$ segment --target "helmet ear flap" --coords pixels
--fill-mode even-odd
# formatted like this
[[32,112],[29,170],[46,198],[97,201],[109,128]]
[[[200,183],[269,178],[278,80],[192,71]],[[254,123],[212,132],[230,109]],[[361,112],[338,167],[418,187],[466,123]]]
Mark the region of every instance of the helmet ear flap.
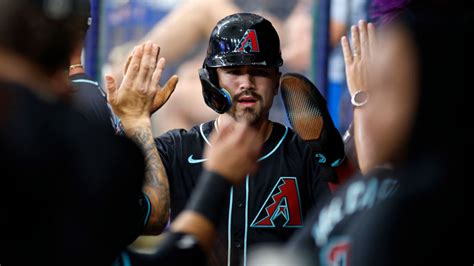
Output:
[[216,86],[214,87],[220,87],[218,77],[216,68],[212,68],[204,67],[208,72],[210,82]]
[[209,107],[215,111],[220,114],[227,112],[230,108],[232,104],[231,97],[229,92],[223,88],[216,87],[217,81],[217,75],[215,70],[213,68],[210,72],[207,68],[202,68],[198,70],[198,72],[202,87],[202,91],[205,102]]

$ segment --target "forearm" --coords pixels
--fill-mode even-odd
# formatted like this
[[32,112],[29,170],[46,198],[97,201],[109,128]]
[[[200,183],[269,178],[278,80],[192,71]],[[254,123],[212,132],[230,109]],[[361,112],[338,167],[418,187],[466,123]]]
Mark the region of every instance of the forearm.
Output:
[[171,225],[171,231],[190,234],[194,236],[205,251],[209,251],[212,247],[215,239],[215,231],[225,208],[223,205],[230,192],[231,186],[227,178],[215,172],[204,169],[199,178],[199,181],[192,194],[185,209]]
[[354,139],[358,161],[359,166],[362,173],[365,174],[371,169],[376,166],[376,162],[372,159],[377,157],[372,154],[374,150],[373,148],[374,144],[372,140],[365,136],[370,135],[365,132],[370,128],[371,128],[369,119],[368,118],[366,110],[363,109],[367,106],[363,107],[356,107],[354,110],[353,122],[354,130]]
[[194,236],[201,247],[205,252],[210,251],[214,243],[216,234],[216,230],[214,224],[208,219],[204,216],[199,213],[189,210],[185,210],[178,216],[171,226],[171,231],[176,232],[189,234]]
[[[224,215],[226,208],[225,203],[231,191],[232,185],[238,185],[242,183],[247,173],[252,172],[252,169],[256,169],[256,164],[263,142],[263,137],[260,136],[258,131],[245,124],[234,124],[234,125],[223,126],[219,134],[214,132],[210,137],[210,142],[214,144],[211,149],[207,148],[204,152],[204,157],[208,158],[198,179],[199,181],[195,187],[185,209],[171,225],[171,231],[184,233],[193,235],[204,250],[208,251],[212,248],[215,238],[215,231]],[[222,162],[222,157],[228,155],[232,150],[232,156],[227,156],[225,162]],[[226,171],[233,168],[233,171]]]
[[166,173],[164,167],[153,139],[153,134],[151,128],[151,123],[150,119],[145,119],[141,121],[134,121],[130,122],[126,120],[122,120],[126,134],[129,137],[138,144],[144,153],[146,166],[145,175],[145,180],[143,190],[149,199],[151,204],[151,212],[144,231],[145,234],[159,234],[167,224],[169,216],[169,204],[170,200],[169,191],[169,185]]

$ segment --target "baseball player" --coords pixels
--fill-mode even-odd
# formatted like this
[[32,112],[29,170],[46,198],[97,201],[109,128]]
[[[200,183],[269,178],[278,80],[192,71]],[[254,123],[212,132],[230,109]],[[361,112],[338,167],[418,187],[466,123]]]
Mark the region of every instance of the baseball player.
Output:
[[[355,135],[358,157],[362,163],[361,171],[364,175],[357,175],[351,178],[347,184],[343,185],[328,202],[324,203],[319,210],[315,211],[307,221],[312,224],[297,234],[293,242],[293,248],[298,251],[307,248],[313,252],[313,261],[318,261],[320,265],[368,265],[363,263],[365,258],[359,257],[360,249],[364,244],[367,224],[370,224],[371,219],[365,219],[374,214],[374,209],[379,208],[397,193],[400,185],[391,160],[384,164],[380,159],[384,145],[389,145],[401,138],[391,138],[384,133],[384,141],[371,146],[359,141],[364,138],[366,142],[375,142],[378,138],[377,132],[370,131],[370,126],[364,124],[369,116],[380,113],[380,109],[373,108],[381,100],[373,98],[369,104],[366,99],[353,96],[352,103],[354,107],[354,126],[359,129]],[[349,89],[362,88],[372,91],[368,83],[363,83],[356,78],[363,75],[353,70],[353,65],[359,63],[359,56],[372,63],[369,51],[375,53],[375,30],[372,24],[361,21],[358,26],[352,28],[353,53],[349,47],[347,38],[342,38],[342,45],[348,70],[348,79]],[[404,113],[398,115],[391,126],[401,127],[399,121],[406,121],[409,116]],[[364,156],[371,147],[377,150],[370,157]],[[390,151],[389,156],[396,158],[396,151]],[[381,119],[372,119],[371,123],[380,123]],[[361,67],[367,67],[368,63],[360,63]],[[395,101],[401,99],[394,97],[390,100]],[[354,86],[354,82],[359,82],[358,86]],[[398,90],[399,95],[405,92]],[[352,96],[357,94],[351,91]],[[389,106],[386,100],[385,105]],[[398,132],[396,134],[403,135]]]
[[86,0],[80,9],[75,10],[80,20],[73,24],[77,37],[76,44],[70,58],[69,75],[69,79],[73,87],[73,92],[71,96],[71,100],[72,104],[77,111],[89,121],[104,125],[109,125],[116,130],[119,124],[119,119],[111,110],[107,103],[106,94],[97,81],[85,73],[81,60],[82,51],[87,31],[92,22],[92,19],[90,9],[90,1]]
[[[305,228],[293,239],[290,254],[306,249],[307,263],[297,265],[435,265],[445,261],[453,265],[459,264],[459,237],[465,237],[461,224],[464,220],[463,190],[459,189],[460,163],[461,157],[453,158],[453,154],[460,155],[454,148],[464,141],[454,129],[458,94],[445,92],[447,87],[460,88],[464,85],[455,78],[459,74],[456,68],[443,69],[438,66],[458,66],[463,53],[459,47],[464,26],[472,24],[472,16],[467,20],[454,11],[458,6],[448,1],[433,3],[414,1],[399,4],[396,9],[387,0],[382,18],[391,22],[382,27],[376,39],[374,25],[360,20],[358,25],[352,27],[352,41],[350,46],[347,37],[341,39],[346,67],[348,84],[354,107],[354,138],[361,171],[364,175],[351,178],[334,196],[311,215]],[[257,265],[270,265],[269,261],[259,260]],[[433,145],[441,135],[446,141]],[[470,9],[464,15],[473,13]],[[439,108],[439,103],[443,103],[443,108]],[[444,54],[438,51],[451,51]]]
[[[76,34],[70,25],[79,19],[75,11],[83,7],[84,0],[74,0],[57,2],[36,0],[1,0],[0,13],[0,265],[110,265],[121,249],[132,241],[143,229],[140,207],[144,166],[144,159],[139,148],[127,139],[109,134],[84,119],[63,102],[63,93],[69,89],[62,86],[66,80],[64,70],[69,64],[69,57],[76,41]],[[58,84],[58,76],[62,83]]]
[[[139,265],[143,266],[150,265],[207,265],[207,255],[213,246],[216,235],[216,227],[221,213],[226,212],[226,208],[221,208],[221,204],[228,196],[232,185],[239,185],[245,180],[247,173],[256,171],[258,163],[257,161],[263,141],[256,130],[245,123],[234,123],[225,128],[218,135],[215,131],[211,137],[213,146],[204,148],[207,160],[204,164],[203,171],[186,207],[170,225],[170,230],[162,235],[162,240],[154,253],[148,255],[136,254],[132,252],[122,252],[113,265]],[[226,156],[228,160],[222,161],[222,156]]]
[[[199,71],[205,102],[214,110],[220,114],[216,120],[196,126],[188,131],[183,129],[170,131],[155,140],[160,156],[156,158],[158,175],[163,182],[166,177],[169,183],[171,217],[173,221],[183,209],[193,190],[203,169],[202,165],[207,159],[203,153],[204,147],[212,147],[213,143],[209,139],[209,134],[213,131],[219,132],[227,125],[235,121],[244,121],[254,128],[265,141],[259,159],[259,168],[257,172],[247,175],[245,182],[241,185],[232,187],[225,201],[219,202],[226,211],[219,217],[214,217],[218,222],[218,240],[211,259],[211,263],[233,265],[246,264],[247,251],[252,245],[263,242],[281,242],[287,240],[296,229],[304,227],[306,212],[330,192],[327,183],[332,177],[332,172],[320,165],[311,148],[290,129],[282,125],[269,120],[268,116],[274,97],[278,91],[280,76],[279,67],[283,64],[278,35],[270,22],[261,16],[247,13],[241,13],[228,16],[218,22],[211,34],[208,51],[202,67]],[[153,212],[151,216],[162,222],[168,216],[167,209],[163,208],[158,212],[152,207],[156,204],[163,204],[166,199],[147,190]],[[107,77],[109,95],[114,94],[115,84],[113,78]],[[132,130],[139,136],[140,129],[146,131],[149,139],[150,131],[139,126]],[[127,131],[130,132],[130,124],[137,123],[130,119],[125,119]],[[133,95],[126,96],[131,105]],[[228,159],[223,155],[222,160]]]

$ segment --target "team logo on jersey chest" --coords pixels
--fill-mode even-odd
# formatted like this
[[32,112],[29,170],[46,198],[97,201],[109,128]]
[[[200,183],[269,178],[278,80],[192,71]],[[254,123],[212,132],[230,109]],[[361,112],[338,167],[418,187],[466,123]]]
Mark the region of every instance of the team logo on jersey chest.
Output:
[[273,189],[265,201],[251,225],[251,227],[277,227],[277,222],[278,220],[282,227],[302,227],[303,223],[301,209],[300,199],[297,181],[296,177],[280,177]]

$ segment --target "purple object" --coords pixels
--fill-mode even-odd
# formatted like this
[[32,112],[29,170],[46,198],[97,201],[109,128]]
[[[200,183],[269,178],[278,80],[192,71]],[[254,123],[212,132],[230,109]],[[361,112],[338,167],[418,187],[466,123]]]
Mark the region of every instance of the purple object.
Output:
[[412,0],[373,0],[370,12],[370,16],[372,20],[380,24],[386,24],[390,22],[401,12],[402,12],[411,1]]

